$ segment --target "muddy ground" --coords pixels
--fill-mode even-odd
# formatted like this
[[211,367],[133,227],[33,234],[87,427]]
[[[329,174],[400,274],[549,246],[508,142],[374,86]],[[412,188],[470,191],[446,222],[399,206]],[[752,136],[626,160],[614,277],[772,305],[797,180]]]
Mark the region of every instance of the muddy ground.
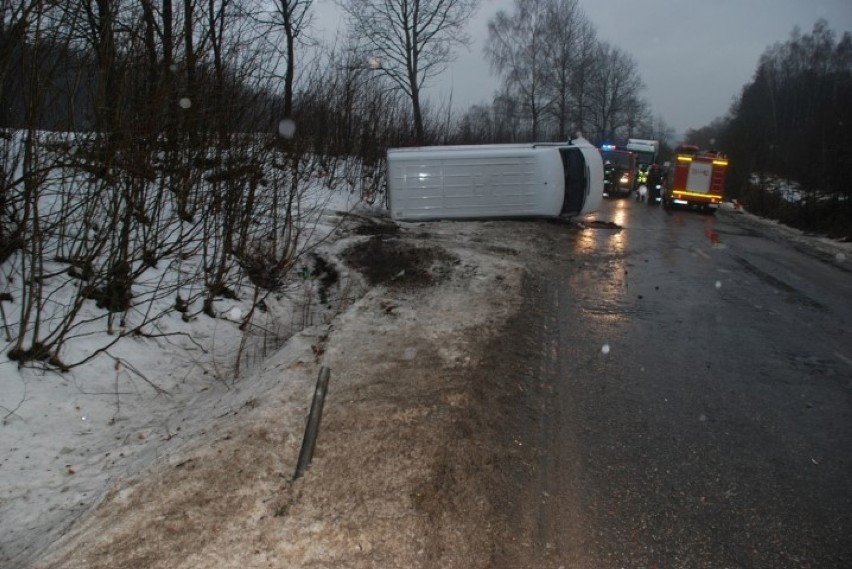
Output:
[[[446,222],[397,226],[373,222],[362,225],[339,260],[366,282],[366,293],[334,321],[329,333],[316,339],[301,356],[276,363],[282,374],[281,390],[264,393],[226,417],[211,418],[210,428],[198,435],[192,445],[139,475],[120,480],[99,506],[78,522],[36,567],[41,569],[106,568],[218,569],[223,568],[514,567],[533,544],[512,523],[517,500],[535,461],[535,450],[524,442],[536,422],[536,359],[541,349],[537,323],[536,271],[573,237],[573,226],[543,222]],[[304,415],[294,422],[282,409],[305,401],[294,396],[287,378],[313,378],[324,365],[332,371],[314,458],[304,477],[292,480],[304,428]]]

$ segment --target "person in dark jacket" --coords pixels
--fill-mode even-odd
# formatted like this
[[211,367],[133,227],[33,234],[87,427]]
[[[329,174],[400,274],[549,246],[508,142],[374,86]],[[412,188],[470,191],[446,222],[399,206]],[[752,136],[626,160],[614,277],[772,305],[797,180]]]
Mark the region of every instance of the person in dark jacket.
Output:
[[648,198],[647,202],[650,204],[656,204],[661,197],[662,193],[663,176],[663,172],[661,167],[655,164],[651,164],[648,169],[647,180],[646,184],[648,189]]

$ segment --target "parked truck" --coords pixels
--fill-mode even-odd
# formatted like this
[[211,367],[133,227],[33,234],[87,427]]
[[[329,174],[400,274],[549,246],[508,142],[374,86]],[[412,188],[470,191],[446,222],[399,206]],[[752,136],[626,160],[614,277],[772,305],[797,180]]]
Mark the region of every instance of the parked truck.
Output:
[[679,206],[694,207],[704,211],[715,212],[724,199],[724,187],[728,161],[724,155],[715,151],[703,151],[693,145],[682,145],[676,149],[674,162],[669,174],[669,179],[663,194],[663,206],[668,207]]
[[643,139],[628,139],[625,149],[635,154],[637,159],[637,167],[646,167],[656,163],[658,158],[660,145],[659,140]]
[[500,144],[395,148],[387,151],[389,211],[393,219],[403,221],[435,219],[459,219],[575,216],[595,211],[599,206],[603,191],[603,169],[600,152],[586,140],[580,138],[564,143]]
[[656,164],[659,157],[659,152],[660,144],[658,140],[646,139],[636,139],[632,138],[628,140],[625,149],[636,154],[636,172],[634,180],[634,188],[637,189],[642,185],[647,185],[647,181],[648,173],[652,165]]

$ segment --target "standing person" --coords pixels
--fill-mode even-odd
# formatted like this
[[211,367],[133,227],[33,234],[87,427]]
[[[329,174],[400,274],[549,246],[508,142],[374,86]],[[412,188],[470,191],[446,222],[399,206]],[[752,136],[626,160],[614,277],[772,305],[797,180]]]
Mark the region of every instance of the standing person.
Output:
[[661,197],[663,180],[663,172],[661,167],[655,164],[651,164],[648,169],[647,180],[646,184],[648,189],[648,204],[656,204]]

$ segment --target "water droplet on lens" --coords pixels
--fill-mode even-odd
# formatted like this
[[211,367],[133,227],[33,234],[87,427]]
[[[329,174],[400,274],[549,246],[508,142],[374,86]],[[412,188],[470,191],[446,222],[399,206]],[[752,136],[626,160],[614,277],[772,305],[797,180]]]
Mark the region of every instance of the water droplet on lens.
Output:
[[184,109],[189,109],[192,105],[192,103],[190,99],[186,97],[184,97],[179,100],[179,106]]
[[296,126],[294,121],[290,119],[282,119],[279,123],[278,127],[278,131],[281,136],[289,139],[293,137],[296,129]]
[[846,256],[844,253],[840,252],[836,254],[836,258],[837,262],[843,262],[846,260]]
[[609,344],[604,344],[601,349],[601,352],[605,355],[609,353],[610,352],[610,348]]
[[722,286],[722,285],[721,281],[716,281],[715,285],[716,289],[720,289]]

